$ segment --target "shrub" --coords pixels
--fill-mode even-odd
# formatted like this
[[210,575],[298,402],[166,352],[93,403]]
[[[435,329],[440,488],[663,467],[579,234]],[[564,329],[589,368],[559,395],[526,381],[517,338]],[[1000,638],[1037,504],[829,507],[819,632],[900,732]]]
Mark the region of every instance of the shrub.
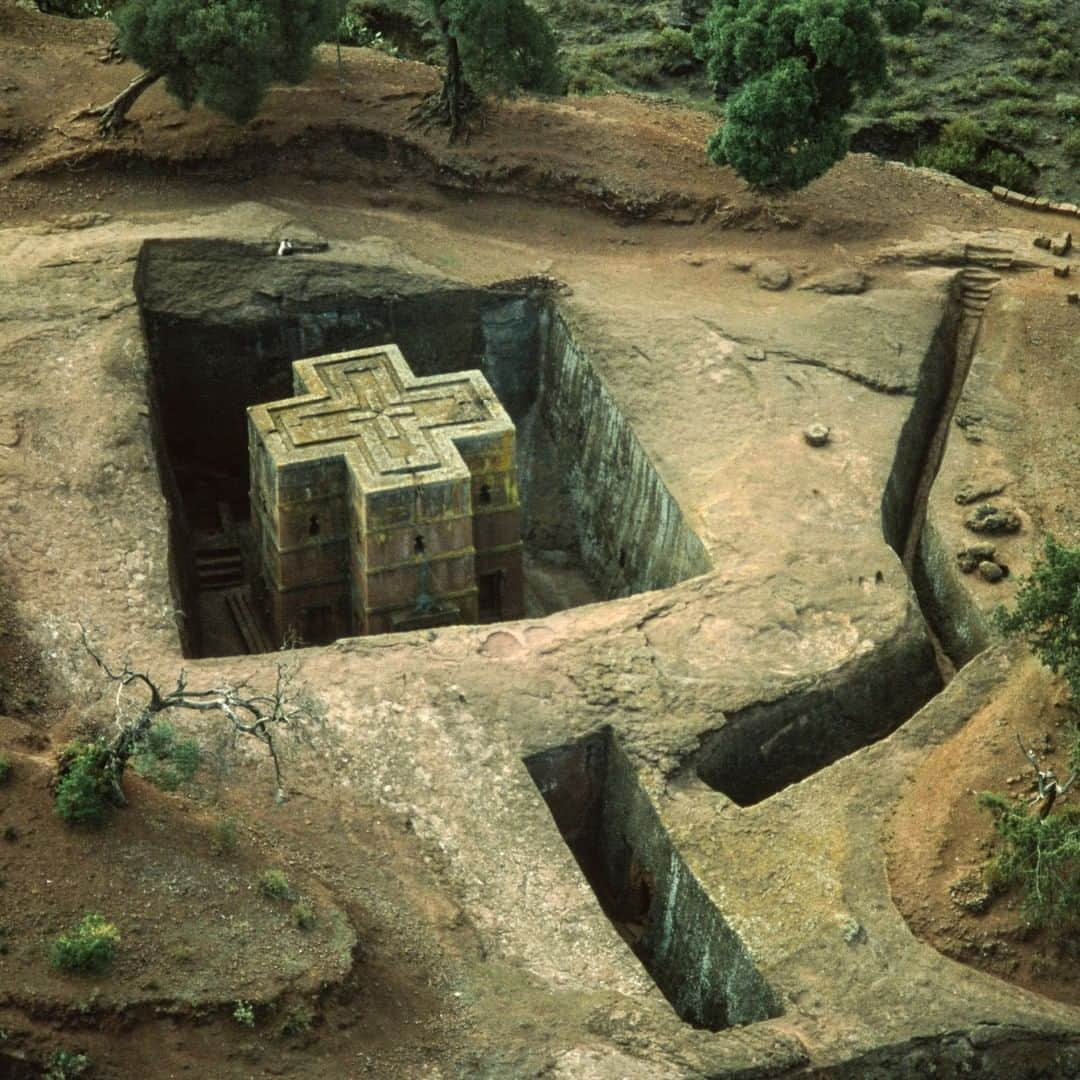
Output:
[[175,790],[192,779],[198,769],[201,754],[196,739],[179,737],[174,727],[168,721],[158,721],[149,728],[143,741],[133,758],[132,764],[136,772],[164,790]]
[[295,1036],[308,1033],[311,1029],[315,1019],[315,1015],[311,1009],[303,1005],[298,1005],[290,1010],[286,1015],[281,1026],[281,1035],[286,1036]]
[[994,613],[994,625],[1004,634],[1023,637],[1035,655],[1056,674],[1063,674],[1070,688],[1074,701],[1080,704],[1080,548],[1061,545],[1049,534],[1045,541],[1043,556],[1035,561],[1031,576],[1023,581],[1018,590],[1016,607],[1011,613],[1000,606]]
[[935,146],[921,148],[915,153],[916,164],[952,174],[970,183],[988,186],[998,184],[1022,191],[1031,189],[1034,179],[1034,170],[1019,157],[996,148],[986,150],[987,134],[981,126],[969,118],[959,118],[944,126]]
[[0,784],[8,780],[12,772],[12,764],[10,759],[5,753],[0,753]]
[[1006,152],[996,148],[989,151],[980,163],[979,170],[983,181],[987,186],[999,185],[1019,191],[1031,191],[1034,185],[1035,177],[1034,169],[1018,155]]
[[258,886],[260,893],[268,899],[293,899],[295,894],[284,872],[278,869],[271,869],[264,872],[259,879]]
[[72,18],[108,18],[110,14],[111,3],[107,0],[37,0],[38,9],[47,14],[54,14]]
[[70,744],[61,752],[58,769],[59,775],[54,794],[57,813],[68,823],[99,825],[104,821],[109,803],[110,782],[106,772],[107,751],[102,743],[76,743]]
[[1027,812],[1000,795],[985,793],[978,800],[994,817],[995,829],[1004,847],[989,866],[988,878],[994,886],[1019,884],[1024,892],[1023,911],[1033,924],[1054,927],[1070,926],[1080,920],[1080,807],[1070,807],[1043,818]]
[[211,836],[211,848],[214,854],[221,856],[232,854],[238,846],[238,831],[234,821],[227,818],[217,819],[212,827]]
[[1080,164],[1080,129],[1069,133],[1064,139],[1062,145],[1063,152],[1068,159],[1075,164]]
[[1076,67],[1076,60],[1072,52],[1066,49],[1058,49],[1053,52],[1049,59],[1047,66],[1050,75],[1057,78],[1067,78],[1072,75]]
[[293,918],[297,927],[302,930],[309,930],[314,928],[317,922],[317,914],[312,904],[307,899],[302,899],[297,901],[292,910]]
[[934,28],[947,27],[952,25],[954,21],[954,14],[950,9],[939,6],[927,7],[923,15],[923,21],[926,25]]
[[49,1060],[43,1080],[74,1080],[87,1074],[91,1064],[89,1057],[83,1054],[60,1049],[54,1052]]
[[239,1023],[248,1027],[254,1027],[255,1019],[254,1006],[249,1002],[242,1000],[237,1000],[233,1013],[233,1018]]
[[86,914],[72,933],[58,936],[50,948],[50,962],[59,970],[101,972],[112,962],[121,936],[115,925],[108,922],[98,914]]

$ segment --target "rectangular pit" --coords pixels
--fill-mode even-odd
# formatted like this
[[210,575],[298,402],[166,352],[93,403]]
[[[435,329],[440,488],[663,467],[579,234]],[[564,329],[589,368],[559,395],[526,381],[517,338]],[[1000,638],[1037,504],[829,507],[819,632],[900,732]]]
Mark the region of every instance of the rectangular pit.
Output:
[[[291,395],[293,360],[355,348],[397,343],[416,375],[481,369],[517,427],[518,471],[525,545],[526,613],[531,616],[670,585],[710,569],[708,557],[548,293],[531,285],[465,289],[421,274],[302,256],[276,257],[274,245],[251,245],[220,241],[151,241],[142,247],[135,284],[150,360],[150,398],[162,485],[171,506],[171,567],[186,655],[210,656],[276,648],[250,595],[247,407]],[[488,605],[487,619],[498,618],[497,606]]]
[[607,915],[682,1020],[696,1027],[714,1031],[780,1016],[779,1003],[742,944],[681,857],[629,761],[608,728],[575,743],[528,757],[525,762],[557,825]]

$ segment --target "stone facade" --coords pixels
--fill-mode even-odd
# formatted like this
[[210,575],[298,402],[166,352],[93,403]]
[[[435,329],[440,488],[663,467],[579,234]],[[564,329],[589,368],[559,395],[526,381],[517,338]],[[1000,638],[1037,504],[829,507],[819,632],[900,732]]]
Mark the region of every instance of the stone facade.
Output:
[[524,614],[519,495],[516,478],[514,426],[480,371],[415,377],[397,347],[390,345],[294,362],[294,398],[248,409],[252,519],[259,586],[277,642],[292,632],[311,645],[343,637],[519,617]]

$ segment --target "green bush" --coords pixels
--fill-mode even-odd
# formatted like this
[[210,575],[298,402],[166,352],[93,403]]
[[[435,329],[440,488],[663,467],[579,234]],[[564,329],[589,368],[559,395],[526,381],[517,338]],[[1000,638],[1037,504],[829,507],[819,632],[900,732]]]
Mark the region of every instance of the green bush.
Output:
[[314,928],[317,922],[317,915],[314,907],[307,899],[300,899],[294,905],[292,911],[293,918],[297,927],[302,930],[309,930]]
[[44,1080],[75,1080],[86,1075],[91,1065],[89,1057],[85,1054],[59,1049],[53,1053],[48,1062],[47,1070],[44,1075]]
[[1033,168],[1017,155],[996,148],[988,151],[980,163],[979,170],[984,184],[988,186],[1000,185],[1018,191],[1030,191],[1034,188],[1035,174]]
[[269,899],[281,899],[290,900],[294,898],[295,894],[284,872],[278,869],[271,869],[264,872],[258,880],[258,889],[263,896]]
[[180,738],[174,728],[168,721],[158,721],[149,728],[143,741],[131,761],[136,772],[164,790],[175,790],[192,779],[200,763],[200,748],[195,738]]
[[233,1014],[233,1018],[239,1023],[247,1027],[254,1027],[255,1023],[255,1015],[254,1006],[249,1001],[239,1000],[235,1004]]
[[234,821],[227,818],[217,819],[212,827],[211,834],[211,848],[214,854],[221,856],[232,854],[238,846],[238,830]]
[[108,0],[37,0],[38,9],[47,14],[54,14],[72,18],[109,18],[112,5]]
[[1066,49],[1058,49],[1053,52],[1049,59],[1047,66],[1050,75],[1056,78],[1068,78],[1073,74],[1077,66],[1076,59],[1072,52]]
[[1070,926],[1080,921],[1080,807],[1070,807],[1042,818],[1018,807],[1002,796],[984,793],[978,801],[994,816],[995,829],[1004,847],[988,867],[990,881],[996,885],[1020,884],[1024,892],[1023,912],[1032,923],[1056,928]]
[[1065,155],[1073,164],[1080,164],[1080,129],[1069,133],[1063,140],[1062,148]]
[[1074,701],[1080,705],[1080,547],[1071,547],[1058,543],[1053,536],[1047,535],[1043,555],[1034,562],[1031,576],[1022,582],[1017,592],[1015,609],[1010,612],[1000,606],[994,613],[994,625],[1004,634],[1023,637],[1035,655],[1056,674],[1064,674]]
[[0,784],[8,780],[12,772],[12,764],[10,759],[5,753],[0,753]]
[[928,26],[934,28],[950,27],[954,21],[954,14],[949,8],[938,6],[927,7],[923,15],[923,22]]
[[920,148],[916,153],[914,163],[957,176],[970,183],[988,186],[999,184],[1021,191],[1030,190],[1035,178],[1034,170],[1019,157],[996,148],[987,149],[987,133],[978,123],[968,118],[959,118],[944,126],[936,145]]
[[315,1015],[311,1009],[304,1005],[298,1005],[290,1010],[286,1015],[281,1026],[281,1034],[286,1037],[306,1034],[310,1031],[314,1023]]
[[54,794],[57,813],[68,823],[99,825],[104,821],[110,801],[110,784],[106,769],[107,750],[102,743],[76,743],[69,744],[60,754],[59,775]]
[[98,914],[86,914],[72,933],[58,936],[51,946],[49,955],[52,965],[60,970],[73,971],[99,972],[110,966],[120,941],[119,930]]

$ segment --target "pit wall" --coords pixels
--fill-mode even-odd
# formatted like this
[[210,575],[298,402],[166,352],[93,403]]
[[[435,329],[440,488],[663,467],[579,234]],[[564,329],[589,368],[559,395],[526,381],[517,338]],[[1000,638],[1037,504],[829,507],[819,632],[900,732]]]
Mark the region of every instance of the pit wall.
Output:
[[942,687],[932,645],[915,604],[908,607],[908,618],[900,631],[869,654],[805,688],[796,688],[775,701],[757,704],[728,715],[724,726],[704,737],[695,759],[698,777],[742,806],[752,805],[805,778],[845,756],[888,735],[929,701]]
[[920,537],[917,561],[914,570],[916,587],[927,616],[935,625],[943,647],[953,662],[959,667],[967,663],[988,646],[993,637],[989,621],[974,601],[969,583],[965,581],[958,568],[955,552],[943,539],[929,515]]
[[645,892],[644,930],[634,952],[680,1017],[695,1027],[715,1030],[781,1016],[781,1005],[743,945],[677,851],[633,765],[608,728],[573,744],[528,757],[525,763],[560,830],[599,897],[610,907],[629,891]]
[[943,315],[921,365],[912,408],[898,438],[891,471],[883,494],[881,508],[882,529],[885,540],[903,561],[912,529],[921,528],[924,506],[918,505],[920,499],[929,496],[929,483],[923,483],[926,470],[937,471],[941,448],[935,448],[935,438],[954,378],[962,308],[958,280],[954,277]]
[[556,445],[561,472],[575,510],[577,541],[583,565],[605,596],[612,598],[670,587],[685,579],[708,573],[712,567],[703,544],[687,524],[677,502],[666,487],[611,394],[577,342],[564,316],[551,304],[541,315],[541,337],[546,343],[540,371],[539,415]]

